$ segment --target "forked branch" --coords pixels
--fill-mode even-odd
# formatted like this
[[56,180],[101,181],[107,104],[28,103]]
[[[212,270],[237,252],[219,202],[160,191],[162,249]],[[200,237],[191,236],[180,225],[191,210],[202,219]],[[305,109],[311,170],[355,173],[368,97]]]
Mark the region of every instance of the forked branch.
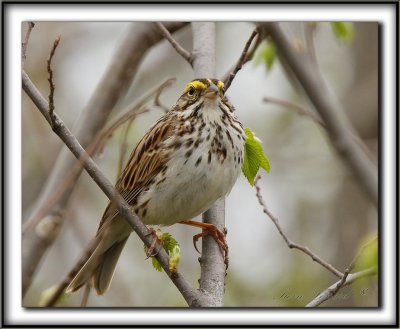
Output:
[[307,307],[316,307],[328,300],[332,298],[342,287],[346,286],[363,277],[376,275],[376,268],[370,268],[365,270],[343,276],[339,281],[332,285],[322,292],[314,299],[305,306]]

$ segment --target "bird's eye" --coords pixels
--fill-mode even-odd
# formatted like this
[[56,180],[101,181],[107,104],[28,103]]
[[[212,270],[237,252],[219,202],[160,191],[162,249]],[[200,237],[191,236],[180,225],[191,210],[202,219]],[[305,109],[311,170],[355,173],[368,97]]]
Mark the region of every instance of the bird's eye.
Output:
[[190,86],[187,93],[188,95],[189,96],[191,97],[194,96],[195,92],[195,88],[191,86],[191,88]]

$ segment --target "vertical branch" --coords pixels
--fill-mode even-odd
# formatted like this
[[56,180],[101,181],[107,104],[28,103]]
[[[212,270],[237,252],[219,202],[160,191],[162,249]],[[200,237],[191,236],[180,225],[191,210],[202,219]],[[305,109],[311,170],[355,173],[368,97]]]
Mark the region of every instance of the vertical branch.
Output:
[[[223,256],[219,246],[211,236],[205,236],[202,245],[201,267],[200,288],[210,295],[214,305],[208,306],[223,306],[225,267]],[[192,61],[194,71],[196,78],[211,78],[215,77],[215,23],[195,22],[192,23],[193,43]],[[225,199],[218,199],[212,207],[203,214],[203,222],[213,224],[223,231],[225,224]]]

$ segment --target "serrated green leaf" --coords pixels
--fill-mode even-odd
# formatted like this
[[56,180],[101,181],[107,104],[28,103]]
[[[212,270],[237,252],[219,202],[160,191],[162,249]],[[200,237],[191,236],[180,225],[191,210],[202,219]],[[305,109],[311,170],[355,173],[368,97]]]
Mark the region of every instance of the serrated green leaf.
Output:
[[155,257],[151,257],[152,261],[152,265],[155,269],[156,270],[159,272],[162,272],[162,267],[161,265]]
[[[173,238],[171,234],[167,233],[163,233],[162,235],[158,234],[163,242],[163,249],[170,255],[175,251],[176,254],[177,252],[176,247],[180,247],[177,241]],[[151,257],[153,267],[157,270],[157,271],[162,272],[162,266],[154,256]],[[148,248],[145,244],[144,249],[145,253],[147,252]],[[174,257],[178,257],[177,253]]]
[[333,31],[337,39],[341,40],[342,41],[349,41],[353,39],[354,35],[354,28],[353,23],[349,22],[332,22],[331,25]]
[[171,234],[167,233],[164,233],[162,236],[162,241],[163,239],[164,243],[163,247],[167,253],[168,253],[172,252],[175,246],[178,245],[178,242],[173,238]]
[[242,171],[245,176],[248,180],[252,187],[254,184],[254,180],[260,167],[269,172],[270,168],[270,165],[261,145],[261,142],[254,134],[249,128],[245,128],[246,139],[244,147],[244,159],[242,167]]

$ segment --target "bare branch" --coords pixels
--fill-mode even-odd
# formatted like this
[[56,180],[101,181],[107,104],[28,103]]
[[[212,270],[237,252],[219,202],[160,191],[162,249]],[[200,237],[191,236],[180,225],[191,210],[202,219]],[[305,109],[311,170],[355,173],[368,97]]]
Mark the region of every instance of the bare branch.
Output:
[[[48,97],[49,101],[49,114],[51,119],[53,118],[55,106],[54,103],[54,94],[55,88],[53,80],[53,71],[51,67],[51,65],[52,59],[55,53],[55,51],[59,44],[61,36],[58,36],[54,42],[48,59],[47,60],[47,70],[49,74],[49,78],[48,79],[50,88],[50,92]],[[53,124],[50,125],[53,127]]]
[[25,61],[26,60],[26,56],[27,48],[30,36],[32,30],[35,25],[33,22],[27,22],[28,24],[28,28],[27,32],[25,36],[25,38],[22,44],[22,51],[21,49],[22,57],[22,63],[21,65],[23,69]]
[[320,117],[316,115],[312,112],[305,109],[299,105],[289,101],[276,98],[272,97],[264,97],[263,101],[267,103],[272,103],[283,106],[287,108],[295,110],[298,114],[310,117],[311,119],[323,127],[326,128],[325,124]]
[[[131,83],[144,56],[151,47],[163,38],[153,23],[144,23],[142,24],[130,24],[124,37],[114,55],[99,84],[95,90],[88,104],[82,113],[77,125],[74,130],[76,136],[84,147],[90,145],[99,131],[104,127],[109,115],[117,102],[125,95]],[[59,187],[65,176],[74,165],[76,161],[71,155],[68,149],[64,148],[60,153],[36,202],[31,213],[36,214]],[[23,296],[30,285],[32,277],[40,261],[33,263],[29,260],[34,258],[40,260],[52,242],[48,243],[43,243],[33,230],[22,235],[22,249],[28,251],[23,258],[22,262],[23,266]],[[62,213],[70,197],[81,171],[78,167],[67,187],[60,195],[47,213]],[[174,31],[184,26],[186,23],[172,22],[165,25],[169,30]],[[37,255],[32,257],[33,252]]]
[[[149,91],[138,100],[134,102],[121,111],[122,115],[119,117],[106,129],[97,134],[92,142],[87,148],[86,152],[92,156],[96,151],[101,153],[105,145],[107,139],[112,135],[114,131],[127,121],[135,118],[139,115],[149,111],[149,108],[143,108],[146,103],[150,101],[152,97],[157,98],[164,89],[172,84],[176,79],[168,79]],[[47,201],[23,224],[22,229],[23,234],[25,234],[36,226],[45,215],[54,205],[65,191],[75,182],[76,175],[79,175],[83,167],[83,161],[76,161],[68,173],[49,197]]]
[[96,142],[96,147],[100,152],[104,147],[106,140],[111,137],[116,130],[123,124],[130,120],[134,119],[139,115],[149,111],[150,109],[145,107],[145,104],[150,101],[151,98],[154,98],[154,103],[156,103],[162,91],[176,80],[172,78],[163,82],[159,85],[153,88],[141,98],[137,101],[127,106],[125,109],[121,110],[122,115],[111,124],[110,123],[109,127],[102,131],[99,135]]
[[354,129],[349,121],[341,104],[330,88],[326,84],[315,65],[308,55],[295,50],[281,29],[278,23],[266,23],[262,26],[272,37],[280,55],[285,62],[287,62],[303,88],[305,92],[327,126],[327,130],[331,138],[333,145],[338,153],[351,169],[361,185],[372,201],[377,207],[378,203],[378,171],[375,164],[368,157],[355,141],[352,135],[355,135]]
[[314,299],[305,306],[307,307],[316,307],[334,296],[340,288],[346,286],[363,277],[376,275],[377,271],[376,268],[370,268],[365,270],[351,274],[348,274],[345,278],[345,275],[337,282],[322,292]]
[[[60,118],[54,113],[54,131],[67,146],[77,159],[84,159],[84,167],[87,172],[107,196],[111,200],[114,202],[121,216],[123,216],[142,241],[148,246],[151,246],[152,239],[147,228],[141,221],[132,211],[130,206],[107,179],[99,169],[96,164],[88,155]],[[179,272],[170,273],[169,268],[169,261],[167,253],[162,248],[156,256],[155,256],[163,268],[165,272],[176,286],[190,306],[208,306],[210,303],[208,296],[190,286],[190,285]],[[22,72],[22,85],[24,90],[32,100],[42,114],[50,124],[51,120],[47,111],[48,105],[46,101],[33,84],[25,72]],[[59,286],[57,294],[61,294],[67,285],[64,282]],[[54,297],[50,302],[55,303]]]
[[305,41],[307,48],[308,54],[309,52],[311,59],[315,62],[313,63],[317,64],[317,58],[314,43],[314,37],[317,26],[317,22],[307,22],[303,24],[305,31]]
[[191,65],[192,65],[193,57],[192,59],[192,54],[185,49],[176,41],[165,27],[161,22],[156,22],[157,27],[158,27],[162,34],[170,43],[177,52],[179,54]]
[[[319,116],[295,103],[271,97],[264,97],[264,102],[274,103],[296,111],[298,114],[307,116],[311,118],[315,122],[325,129],[327,129],[327,126]],[[365,153],[369,158],[372,162],[374,160],[374,156],[369,149],[365,144],[361,138],[354,132],[349,132],[352,139],[358,144],[360,148],[362,148]]]
[[280,234],[290,249],[297,249],[301,251],[307,255],[311,257],[311,259],[324,267],[336,276],[341,278],[344,274],[342,273],[330,264],[325,261],[309,249],[308,247],[292,242],[287,236],[280,225],[279,221],[268,209],[262,197],[261,193],[261,189],[258,184],[259,179],[260,181],[260,176],[258,175],[255,180],[254,185],[256,188],[256,195],[259,203],[262,207],[264,212],[272,221]]
[[[220,250],[218,243],[210,236],[205,236],[202,242],[202,255],[200,259],[201,272],[200,281],[200,289],[206,293],[212,301],[208,306],[223,306],[225,270],[224,258]],[[194,22],[192,23],[193,45],[193,68],[196,77],[202,77],[207,78],[215,76],[215,23]],[[216,201],[212,207],[203,214],[203,222],[212,224],[216,226],[221,230],[225,227],[225,199],[223,198]]]
[[[224,87],[224,92],[226,92],[230,86],[233,80],[238,72],[246,62],[250,59],[252,55],[249,54],[248,51],[254,38],[258,35],[258,28],[257,28],[253,30],[253,31],[245,45],[245,46],[234,68],[231,72],[228,77],[224,77],[223,80],[225,84]],[[255,50],[256,46],[252,49]]]

